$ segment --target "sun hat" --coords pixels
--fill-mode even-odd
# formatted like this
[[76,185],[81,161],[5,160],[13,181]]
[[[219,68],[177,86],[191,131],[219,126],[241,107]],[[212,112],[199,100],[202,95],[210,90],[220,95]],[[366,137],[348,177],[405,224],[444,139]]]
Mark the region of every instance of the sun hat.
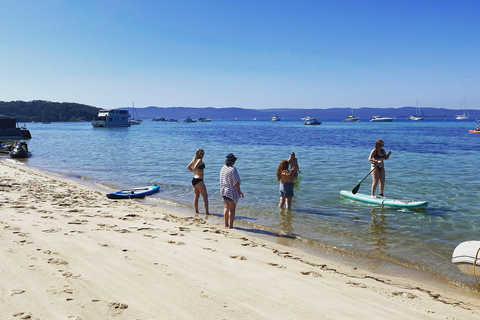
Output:
[[225,163],[227,164],[235,162],[237,160],[237,156],[236,158],[233,153],[229,153],[226,157]]

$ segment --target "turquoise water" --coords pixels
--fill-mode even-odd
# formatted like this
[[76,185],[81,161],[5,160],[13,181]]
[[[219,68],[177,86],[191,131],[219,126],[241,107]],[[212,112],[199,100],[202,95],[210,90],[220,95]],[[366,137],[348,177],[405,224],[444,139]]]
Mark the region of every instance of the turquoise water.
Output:
[[[192,174],[185,169],[198,147],[205,150],[205,182],[209,192],[211,211],[219,222],[223,206],[219,196],[218,176],[226,154],[232,152],[239,158],[236,165],[240,175],[245,198],[240,200],[237,212],[238,219],[248,225],[264,227],[282,234],[291,234],[377,258],[397,262],[466,284],[473,284],[474,279],[460,273],[450,261],[453,249],[462,241],[479,240],[479,226],[480,185],[477,161],[479,156],[480,134],[471,134],[467,131],[475,127],[474,121],[410,121],[398,119],[392,123],[344,122],[338,120],[325,121],[319,126],[304,126],[302,121],[213,121],[209,123],[167,123],[144,121],[141,125],[128,128],[94,128],[88,123],[28,124],[33,137],[28,143],[33,156],[27,160],[28,165],[36,168],[89,179],[113,189],[158,184],[165,190],[149,199],[162,204],[174,205],[184,211],[193,212],[191,182]],[[424,210],[412,211],[366,204],[340,197],[339,190],[352,190],[371,168],[367,159],[377,139],[385,140],[385,150],[393,152],[386,164],[387,181],[385,194],[391,197],[429,201],[429,206]],[[295,151],[302,172],[296,185],[293,211],[287,212],[277,209],[279,199],[276,169],[282,159],[287,159],[291,151]],[[360,193],[369,193],[371,182],[370,176],[361,184]]]

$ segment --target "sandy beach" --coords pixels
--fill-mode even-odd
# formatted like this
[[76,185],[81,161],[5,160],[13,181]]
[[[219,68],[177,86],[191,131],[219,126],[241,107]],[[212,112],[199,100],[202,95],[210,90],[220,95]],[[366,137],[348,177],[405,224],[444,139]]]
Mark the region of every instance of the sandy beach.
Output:
[[300,250],[257,238],[240,230],[230,229],[203,219],[133,200],[110,200],[100,191],[69,180],[45,174],[26,167],[2,162],[0,168],[2,198],[0,202],[0,319],[480,319],[480,302],[475,294],[461,293],[427,285],[403,278],[380,275],[309,254]]

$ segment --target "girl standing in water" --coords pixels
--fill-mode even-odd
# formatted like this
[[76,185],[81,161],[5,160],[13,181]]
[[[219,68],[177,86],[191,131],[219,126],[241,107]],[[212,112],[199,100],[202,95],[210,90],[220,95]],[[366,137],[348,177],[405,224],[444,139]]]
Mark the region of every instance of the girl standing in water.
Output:
[[290,170],[288,170],[289,165],[289,161],[285,160],[282,160],[277,170],[277,180],[280,181],[279,192],[280,190],[280,199],[279,208],[283,208],[286,204],[286,209],[289,210],[291,209],[292,198],[294,195],[294,183],[295,173],[297,172],[297,168],[292,166]]
[[368,159],[372,164],[371,168],[373,181],[371,189],[371,193],[372,197],[375,197],[375,191],[377,187],[378,183],[380,183],[380,192],[379,197],[385,198],[384,194],[385,178],[384,160],[388,160],[391,154],[391,151],[387,154],[385,150],[383,149],[384,143],[382,140],[376,140],[375,147],[370,154],[369,159]]
[[208,202],[208,198],[207,189],[205,184],[203,180],[204,174],[205,164],[203,163],[204,151],[203,149],[198,149],[195,154],[193,160],[188,164],[187,169],[195,174],[191,182],[193,187],[194,193],[194,203],[195,213],[198,215],[199,211],[198,205],[200,196],[201,194],[204,200],[205,211],[206,215],[209,215]]

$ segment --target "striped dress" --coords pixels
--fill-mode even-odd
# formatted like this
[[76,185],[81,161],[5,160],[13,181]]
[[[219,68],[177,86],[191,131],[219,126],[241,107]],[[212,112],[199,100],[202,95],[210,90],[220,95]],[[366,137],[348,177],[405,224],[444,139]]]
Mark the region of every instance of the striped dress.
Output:
[[240,197],[240,195],[235,186],[236,182],[240,183],[240,178],[237,171],[235,167],[231,166],[224,165],[220,172],[220,195],[223,201],[223,196],[230,198],[237,204]]

